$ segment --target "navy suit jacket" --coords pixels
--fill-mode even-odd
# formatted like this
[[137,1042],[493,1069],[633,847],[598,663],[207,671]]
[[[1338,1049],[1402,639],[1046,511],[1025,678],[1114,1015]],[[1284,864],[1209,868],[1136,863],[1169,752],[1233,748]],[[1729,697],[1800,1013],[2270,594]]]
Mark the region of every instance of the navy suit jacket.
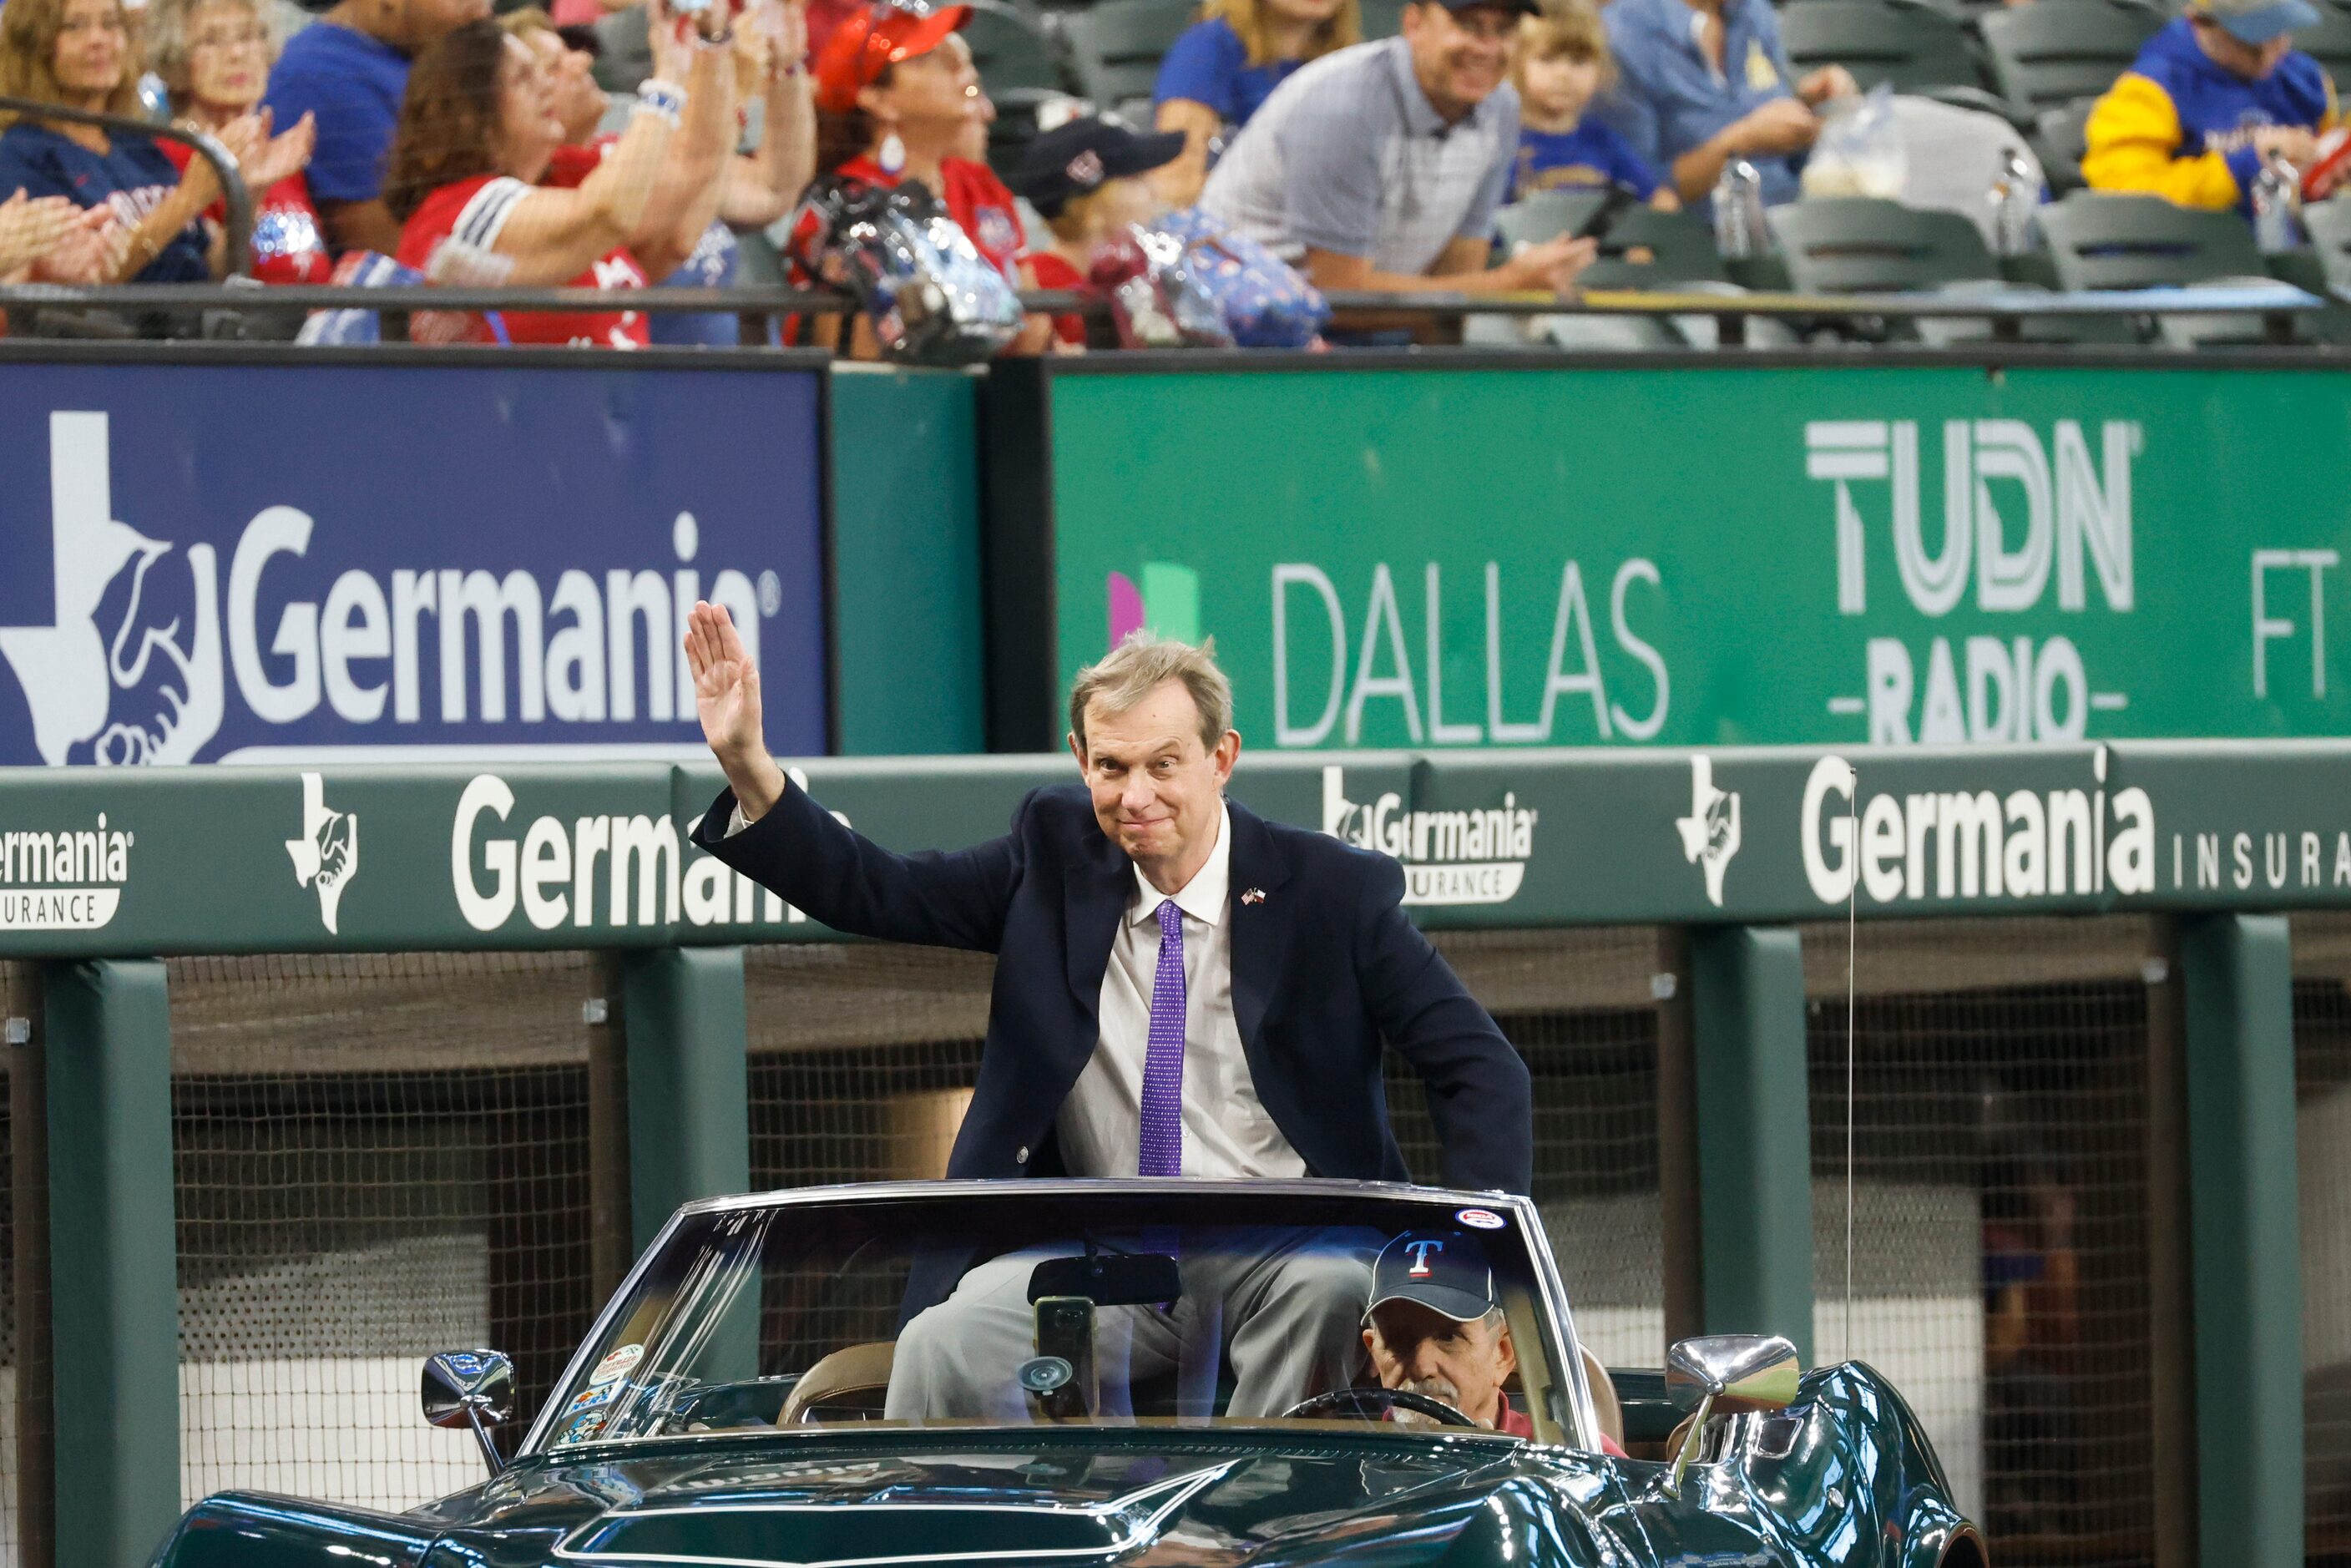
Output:
[[[1528,1070],[1489,1017],[1402,911],[1403,871],[1394,860],[1302,829],[1272,822],[1229,802],[1232,1000],[1252,1082],[1264,1107],[1313,1176],[1363,1179],[1410,1179],[1387,1119],[1382,1069],[1382,1039],[1402,1052],[1422,1077],[1442,1146],[1442,1180],[1453,1186],[1528,1193],[1531,1176],[1531,1100]],[[1008,835],[960,852],[893,854],[852,831],[793,785],[772,811],[731,839],[724,836],[737,800],[723,792],[695,830],[700,847],[843,934],[998,954],[989,1025],[973,1099],[953,1148],[946,1174],[956,1178],[1064,1174],[1054,1136],[1056,1114],[1098,1043],[1098,998],[1119,922],[1135,889],[1134,862],[1101,831],[1085,789],[1075,785],[1036,789],[1020,803]]]

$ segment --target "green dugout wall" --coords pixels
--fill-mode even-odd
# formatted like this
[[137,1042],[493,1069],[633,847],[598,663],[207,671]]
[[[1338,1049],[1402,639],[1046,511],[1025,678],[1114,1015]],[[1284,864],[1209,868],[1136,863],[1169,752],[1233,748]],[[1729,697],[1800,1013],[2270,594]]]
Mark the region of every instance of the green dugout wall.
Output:
[[[1642,925],[1667,932],[1656,970],[1668,1322],[1675,1331],[1784,1332],[1814,1355],[1814,1063],[1816,967],[1842,957],[1815,936],[1854,909],[1868,943],[1899,936],[1904,920],[2142,915],[2171,943],[2150,999],[2147,1094],[2178,1135],[2152,1149],[2145,1227],[2179,1264],[2179,1309],[2157,1332],[2156,1373],[2179,1382],[2157,1408],[2158,1480],[2180,1527],[2155,1536],[2158,1562],[2292,1563],[2300,1554],[2302,1303],[2291,1018],[2295,922],[2351,910],[2351,744],[2306,742],[2252,748],[2121,743],[2109,747],[1488,756],[1374,753],[1247,760],[1233,789],[1249,806],[1402,861],[1413,914],[1438,933]],[[45,1067],[47,1257],[26,1253],[26,1215],[16,1216],[19,1303],[30,1265],[48,1282],[56,1343],[54,1387],[19,1382],[20,1434],[55,1428],[26,1478],[53,1460],[56,1563],[131,1568],[172,1515],[170,1427],[117,1417],[172,1403],[171,1002],[157,956],[601,949],[612,954],[588,1068],[590,1110],[625,1148],[623,1171],[597,1177],[599,1247],[640,1245],[674,1202],[749,1182],[761,1130],[746,1123],[746,951],[838,940],[687,845],[717,779],[696,768],[324,769],[317,796],[355,851],[335,892],[335,929],[287,844],[305,831],[306,778],[295,771],[22,773],[0,778],[0,957],[42,983],[15,1041],[19,1115]],[[1064,778],[1050,757],[805,764],[795,777],[859,829],[899,850],[963,843],[1000,830],[1025,791]]]

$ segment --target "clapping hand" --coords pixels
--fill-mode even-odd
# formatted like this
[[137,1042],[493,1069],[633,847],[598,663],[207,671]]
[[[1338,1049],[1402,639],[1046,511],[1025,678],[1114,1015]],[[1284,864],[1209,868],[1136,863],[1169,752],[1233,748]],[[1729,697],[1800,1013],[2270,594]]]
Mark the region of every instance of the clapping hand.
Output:
[[316,147],[315,116],[306,112],[292,129],[271,136],[271,113],[265,108],[257,116],[259,134],[252,149],[239,156],[239,173],[256,200],[270,189],[305,169]]
[[119,275],[127,256],[131,229],[119,221],[109,205],[101,204],[77,213],[61,236],[34,263],[32,277],[37,281],[74,285],[110,283]]
[[45,258],[75,229],[82,212],[65,197],[29,198],[21,188],[5,201],[0,201],[0,274],[14,274]]

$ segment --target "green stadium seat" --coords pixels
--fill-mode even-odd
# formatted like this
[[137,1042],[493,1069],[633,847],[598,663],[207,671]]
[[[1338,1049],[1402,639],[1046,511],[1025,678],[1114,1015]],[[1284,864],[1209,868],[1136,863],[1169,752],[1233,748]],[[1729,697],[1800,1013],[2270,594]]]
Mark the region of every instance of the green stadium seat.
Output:
[[[1807,200],[1771,209],[1769,220],[1795,290],[1830,294],[1919,291],[1980,293],[2011,288],[1976,225],[1963,215],[1945,210],[1913,209],[1894,202],[1869,198]],[[2128,324],[2093,318],[2035,319],[2020,324],[2020,340],[2038,343],[2132,342]],[[1963,317],[1886,322],[1885,336],[1940,345],[1986,340],[1994,335],[1990,318]]]
[[1575,230],[1604,203],[1607,193],[1599,189],[1564,189],[1533,193],[1497,213],[1497,236],[1506,252],[1519,243],[1539,243]]
[[1133,106],[1140,102],[1144,110],[1139,125],[1149,124],[1148,109],[1162,56],[1197,14],[1194,0],[1102,0],[1089,8],[1070,13],[1062,25],[1081,90],[1102,110],[1123,109],[1134,119]]
[[1865,91],[1884,82],[1898,92],[1926,92],[1937,89],[1983,88],[1981,73],[1963,26],[1949,14],[1921,0],[1792,0],[1780,14],[1782,34],[1792,61],[1800,74],[1831,64],[1845,66]]
[[1771,208],[1767,215],[1796,289],[1809,293],[1862,293],[1934,289],[1954,282],[1998,280],[1998,267],[1975,225],[1955,212],[1913,209],[1889,200],[1857,197],[1807,200]]
[[2339,86],[2351,78],[2351,11],[2327,0],[2319,0],[2315,6],[2321,19],[2317,26],[2294,32],[2294,47],[2312,56],[2325,70],[2329,78]]
[[1646,206],[1628,207],[1601,240],[1600,256],[1581,278],[1584,287],[1599,289],[1670,289],[1691,284],[1722,285],[1730,281],[1708,223],[1689,212],[1663,212]]
[[2086,120],[2098,99],[2085,97],[2041,112],[2030,139],[2042,163],[2052,194],[2059,197],[2085,187],[2080,166],[2085,149]]
[[1001,110],[1010,95],[1019,92],[1060,92],[1070,89],[1061,44],[1036,16],[1008,0],[969,0],[973,13],[964,30],[984,87]]
[[2304,224],[2309,236],[2309,249],[2292,257],[2295,263],[2307,263],[2307,271],[2299,267],[2275,265],[2285,258],[2273,257],[2273,270],[2290,282],[2328,297],[2329,308],[2310,324],[2314,333],[2332,342],[2351,341],[2351,197],[2338,195],[2324,203],[2310,204],[2304,209]]
[[2083,98],[2099,97],[2133,61],[2143,45],[2166,21],[2163,13],[2137,0],[2063,0],[2005,8],[1984,16],[1978,21],[1997,89],[2023,123],[2032,124],[2042,112]]
[[1397,36],[1401,30],[1401,16],[1405,0],[1359,0],[1362,37],[1365,41]]
[[[2234,213],[2188,209],[2147,194],[2085,192],[2042,208],[2042,227],[2060,285],[2069,290],[2123,289],[2268,280],[2267,270],[2246,222]],[[2176,345],[2264,340],[2263,325],[2256,316],[2234,315],[2220,317],[2165,317],[2158,321],[2162,340]]]

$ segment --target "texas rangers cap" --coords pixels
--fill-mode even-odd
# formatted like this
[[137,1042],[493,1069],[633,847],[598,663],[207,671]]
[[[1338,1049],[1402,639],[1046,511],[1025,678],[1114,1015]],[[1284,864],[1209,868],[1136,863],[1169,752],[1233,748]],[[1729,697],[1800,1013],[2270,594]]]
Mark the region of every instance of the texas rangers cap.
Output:
[[2321,21],[2320,13],[2306,0],[2195,0],[2190,14],[2207,17],[2242,43],[2257,47],[2293,31],[2316,26]]
[[1388,1243],[1376,1259],[1367,1313],[1390,1301],[1406,1301],[1426,1307],[1458,1322],[1472,1322],[1485,1317],[1498,1304],[1490,1265],[1480,1243],[1473,1236],[1458,1231],[1405,1232]]

